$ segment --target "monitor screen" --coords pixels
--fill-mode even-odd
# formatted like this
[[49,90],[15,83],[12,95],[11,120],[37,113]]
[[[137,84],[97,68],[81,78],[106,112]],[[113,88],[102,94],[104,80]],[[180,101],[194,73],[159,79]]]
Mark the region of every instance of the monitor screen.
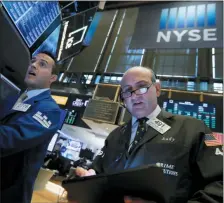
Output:
[[29,47],[31,47],[44,32],[55,19],[59,16],[60,12],[59,6],[57,1],[3,1],[2,3],[9,15],[19,31],[24,40],[28,46]]
[[53,151],[59,151],[61,157],[67,158],[74,161],[79,160],[79,156],[81,149],[83,145],[83,143],[77,139],[67,136],[63,134],[59,134],[56,139],[55,144],[53,148]]
[[171,99],[163,102],[163,108],[167,111],[174,114],[184,115],[191,116],[197,119],[204,121],[204,122],[210,129],[214,131],[216,128],[216,107],[214,104],[195,102],[189,101],[171,100]]
[[65,120],[65,124],[74,125],[75,125],[76,121],[77,113],[77,111],[73,110],[68,110],[66,109],[68,112],[67,116]]
[[85,124],[85,123],[82,119],[85,109],[88,104],[89,100],[93,97],[90,95],[72,94],[69,97],[68,101],[66,105],[66,110],[68,111],[67,118],[66,116],[65,122],[66,124],[78,126],[78,127],[89,128],[89,126]]
[[42,51],[47,51],[51,53],[56,57],[56,53],[58,41],[60,29],[61,25],[59,25],[47,38],[35,51],[33,54],[33,56],[37,54]]

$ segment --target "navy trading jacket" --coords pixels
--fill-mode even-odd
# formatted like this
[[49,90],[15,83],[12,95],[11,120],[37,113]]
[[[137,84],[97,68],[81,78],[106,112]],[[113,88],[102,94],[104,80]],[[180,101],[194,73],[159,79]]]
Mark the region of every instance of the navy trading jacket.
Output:
[[[0,193],[1,203],[30,203],[32,196],[33,186],[40,167],[42,166],[49,142],[54,134],[58,129],[60,125],[60,117],[61,111],[59,107],[52,98],[49,90],[47,90],[34,97],[31,98],[24,102],[27,108],[30,104],[30,106],[24,113],[21,109],[13,110],[12,107],[15,102],[9,99],[7,104],[1,112],[0,111],[2,117],[0,121],[0,166],[1,194]],[[10,110],[7,113],[6,110]]]
[[[174,115],[163,110],[162,110],[160,114],[156,117],[172,128],[163,134],[161,134],[153,128],[149,126],[147,131],[142,139],[136,146],[134,150],[129,155],[128,151],[131,133],[131,121],[127,124],[117,128],[106,138],[105,145],[101,152],[94,160],[93,167],[98,173],[105,173],[112,172],[124,169],[137,167],[150,164],[155,165],[162,168],[165,177],[167,181],[168,199],[168,203],[217,203],[222,202],[223,190],[222,191],[223,169],[223,151],[220,139],[214,139],[213,135],[209,128],[202,122],[191,117],[187,116]],[[146,176],[145,181],[150,181]]]

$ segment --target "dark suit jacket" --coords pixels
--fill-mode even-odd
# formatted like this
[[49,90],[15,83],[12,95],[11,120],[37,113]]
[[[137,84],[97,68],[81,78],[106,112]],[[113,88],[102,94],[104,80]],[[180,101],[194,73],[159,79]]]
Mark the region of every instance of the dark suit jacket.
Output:
[[0,148],[1,152],[0,154],[1,168],[0,172],[1,182],[1,202],[4,203],[14,202],[19,203],[29,203],[31,200],[34,182],[38,172],[43,163],[48,144],[52,137],[59,127],[60,123],[60,109],[51,96],[50,91],[46,91],[24,102],[32,106],[25,112],[12,110],[12,105],[16,102],[9,102],[4,109],[4,116],[1,111],[3,117],[0,121]]
[[216,149],[222,150],[220,146],[206,146],[205,141],[205,134],[211,133],[204,123],[191,117],[185,116],[174,115],[162,110],[157,118],[159,119],[171,127],[171,129],[162,135],[151,127],[149,126],[147,131],[143,138],[129,156],[128,151],[131,133],[131,121],[128,123],[116,129],[109,135],[99,156],[97,156],[93,164],[93,168],[99,173],[104,173],[151,164],[154,164],[162,168],[168,184],[166,189],[169,189],[169,202],[182,203],[189,201],[190,202],[218,202],[222,200],[222,185],[218,181],[222,181],[222,169],[223,157],[216,154]]

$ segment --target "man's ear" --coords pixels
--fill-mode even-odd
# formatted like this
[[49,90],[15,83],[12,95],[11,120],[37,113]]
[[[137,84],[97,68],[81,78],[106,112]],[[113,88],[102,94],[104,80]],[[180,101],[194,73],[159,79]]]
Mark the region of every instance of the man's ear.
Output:
[[153,85],[155,85],[157,97],[159,97],[161,93],[161,86],[160,82],[157,82]]
[[54,74],[51,76],[50,83],[56,82],[55,81],[57,80],[58,76]]

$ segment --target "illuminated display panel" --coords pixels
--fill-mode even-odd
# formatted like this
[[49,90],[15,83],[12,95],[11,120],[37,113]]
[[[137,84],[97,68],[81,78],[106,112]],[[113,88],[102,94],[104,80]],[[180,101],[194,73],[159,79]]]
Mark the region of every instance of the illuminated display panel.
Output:
[[33,45],[55,20],[60,14],[60,9],[57,1],[2,1],[2,4],[16,26],[27,45],[30,47]]
[[171,100],[165,100],[163,103],[163,107],[166,111],[174,114],[190,116],[200,120],[204,121],[205,124],[212,130],[216,129],[216,106],[213,104],[203,103],[197,102],[183,101],[177,100],[173,100],[169,99]]

